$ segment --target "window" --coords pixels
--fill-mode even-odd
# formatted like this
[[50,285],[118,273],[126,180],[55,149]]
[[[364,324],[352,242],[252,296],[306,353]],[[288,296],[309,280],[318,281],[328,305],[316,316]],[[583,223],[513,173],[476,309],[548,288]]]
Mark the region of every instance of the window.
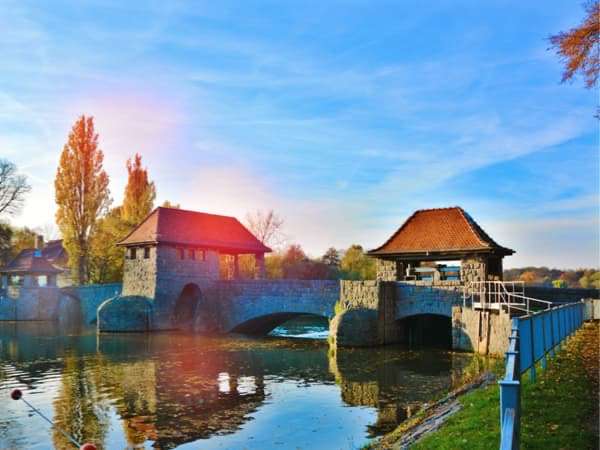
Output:
[[190,260],[194,260],[196,259],[195,254],[195,249],[191,248],[189,249],[188,250],[188,257]]
[[202,261],[206,261],[206,252],[204,250],[200,250],[200,258]]
[[46,287],[48,284],[48,277],[45,275],[41,275],[37,276],[37,286],[42,287]]
[[129,250],[129,255],[130,259],[135,260],[137,256],[136,251],[137,249],[135,247],[131,247]]
[[150,247],[144,247],[144,259],[149,259],[150,257]]
[[14,286],[22,286],[24,280],[22,276],[16,275],[13,275],[9,276],[9,285]]
[[183,248],[179,248],[177,249],[179,258],[181,260],[185,259],[185,252]]

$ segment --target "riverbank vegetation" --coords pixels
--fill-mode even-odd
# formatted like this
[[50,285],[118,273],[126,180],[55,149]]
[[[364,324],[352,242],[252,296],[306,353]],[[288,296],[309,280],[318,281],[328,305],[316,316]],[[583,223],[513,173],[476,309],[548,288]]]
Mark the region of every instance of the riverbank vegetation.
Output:
[[522,281],[529,285],[533,285],[560,288],[600,288],[600,270],[581,268],[573,270],[568,270],[550,269],[546,267],[524,267],[504,270],[504,281]]
[[[547,371],[538,370],[537,383],[532,383],[526,374],[523,378],[521,434],[521,448],[561,449],[566,448],[598,448],[598,430],[599,322],[585,324],[563,347],[554,358],[549,359]],[[496,383],[485,388],[474,391],[459,399],[463,408],[451,417],[439,430],[423,438],[411,447],[415,449],[485,449],[498,447],[500,437],[499,420],[499,390]],[[383,439],[384,445],[373,444],[373,448],[394,448],[389,439]]]

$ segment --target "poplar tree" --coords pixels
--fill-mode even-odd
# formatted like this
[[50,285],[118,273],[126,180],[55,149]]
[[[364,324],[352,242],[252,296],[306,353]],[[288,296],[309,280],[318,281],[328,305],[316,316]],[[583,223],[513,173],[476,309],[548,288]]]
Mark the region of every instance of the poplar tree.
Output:
[[69,265],[80,284],[87,282],[89,270],[89,246],[90,238],[94,231],[98,217],[106,210],[110,203],[108,185],[109,179],[103,168],[103,153],[98,147],[98,135],[94,129],[93,117],[82,115],[73,126],[62,152],[55,180],[55,197],[58,208],[56,215],[56,220],[63,238],[63,244],[69,255]]
[[136,225],[144,219],[152,210],[156,194],[154,182],[149,181],[147,169],[142,167],[142,157],[136,153],[132,162],[131,158],[127,161],[128,181],[125,190],[124,199],[122,209],[123,219],[128,222]]

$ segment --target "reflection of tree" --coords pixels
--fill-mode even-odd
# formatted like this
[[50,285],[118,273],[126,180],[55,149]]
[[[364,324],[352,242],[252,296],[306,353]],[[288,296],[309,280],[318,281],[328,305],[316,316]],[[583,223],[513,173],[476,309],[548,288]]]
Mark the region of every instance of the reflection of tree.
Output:
[[[156,390],[158,407],[156,416],[157,442],[158,448],[173,448],[178,445],[219,434],[227,434],[236,431],[264,401],[265,397],[264,379],[262,375],[241,377],[236,371],[241,367],[247,366],[248,361],[231,361],[238,355],[234,354],[227,355],[228,360],[223,366],[223,360],[219,354],[205,355],[203,359],[197,357],[182,361],[178,358],[162,360],[158,371]],[[223,372],[228,366],[232,367],[232,372]]]
[[[121,419],[125,434],[129,445],[137,445],[149,440],[154,441],[154,448],[168,449],[217,434],[224,434],[236,431],[265,400],[264,379],[260,362],[252,359],[252,352],[179,352],[175,351],[166,353],[160,352],[161,356],[157,359],[129,360],[117,357],[116,361],[104,355],[98,358],[96,376],[99,389],[115,399],[114,405]],[[240,368],[244,368],[245,376],[239,374]],[[166,344],[159,339],[155,344]],[[181,342],[188,339],[182,336]]]
[[137,361],[121,362],[113,362],[99,355],[96,373],[96,383],[100,390],[110,393],[110,397],[114,399],[114,406],[122,420],[122,426],[129,446],[140,445],[148,439],[155,440],[154,420],[157,408],[155,391],[156,381],[156,361],[149,359],[145,359]]
[[[69,433],[77,440],[81,442],[93,442],[101,449],[109,426],[109,420],[107,408],[102,403],[92,379],[92,372],[86,370],[85,361],[81,356],[71,354],[64,357],[65,365],[58,394],[54,402],[54,421],[56,425]],[[73,446],[64,435],[53,428],[53,441],[55,448],[60,449],[72,448]]]

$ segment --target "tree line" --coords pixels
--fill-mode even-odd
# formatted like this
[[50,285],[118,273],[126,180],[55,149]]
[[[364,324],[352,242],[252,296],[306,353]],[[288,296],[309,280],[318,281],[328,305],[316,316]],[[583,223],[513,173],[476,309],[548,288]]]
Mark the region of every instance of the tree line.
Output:
[[582,269],[568,270],[550,269],[546,267],[524,267],[504,270],[504,281],[522,281],[529,285],[533,285],[563,288],[593,288],[600,289],[600,271],[593,269]]

